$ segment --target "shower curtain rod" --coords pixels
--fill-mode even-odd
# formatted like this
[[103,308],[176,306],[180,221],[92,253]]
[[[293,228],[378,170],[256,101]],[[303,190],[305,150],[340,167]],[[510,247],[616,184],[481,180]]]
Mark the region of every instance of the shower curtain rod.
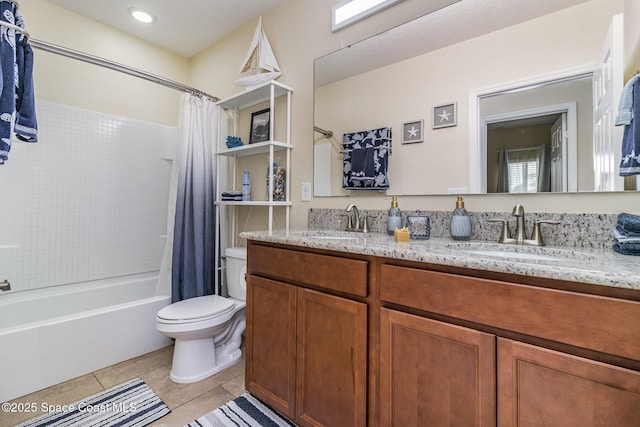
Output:
[[200,96],[206,97],[216,102],[221,99],[202,91],[175,81],[140,70],[112,61],[96,56],[43,41],[34,39],[30,39],[30,43],[32,47],[45,51],[67,57],[96,65],[136,77],[165,86],[170,88]]

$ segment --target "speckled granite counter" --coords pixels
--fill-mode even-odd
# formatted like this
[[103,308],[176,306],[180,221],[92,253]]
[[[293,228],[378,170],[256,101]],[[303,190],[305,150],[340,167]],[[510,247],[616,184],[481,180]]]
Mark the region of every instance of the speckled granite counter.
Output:
[[392,236],[380,233],[354,233],[334,231],[313,230],[291,231],[287,234],[281,230],[270,235],[266,232],[243,232],[240,236],[244,239],[342,252],[445,265],[474,269],[593,284],[640,290],[640,257],[619,255],[610,249],[579,248],[567,247],[541,247],[506,245],[488,241],[473,240],[469,242],[457,242],[449,238],[432,238],[428,240],[396,243]]

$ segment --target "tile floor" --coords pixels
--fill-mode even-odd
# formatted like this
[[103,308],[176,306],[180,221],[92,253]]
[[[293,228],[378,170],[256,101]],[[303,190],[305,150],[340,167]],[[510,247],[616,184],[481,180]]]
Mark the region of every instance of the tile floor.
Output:
[[[173,345],[159,350],[91,373],[11,401],[11,402],[36,403],[38,408],[44,402],[50,405],[60,405],[74,402],[137,377],[142,378],[147,384],[167,405],[171,409],[171,413],[152,424],[151,427],[180,427],[222,405],[245,392],[244,385],[244,357],[235,365],[211,377],[192,384],[176,384],[169,379],[169,372],[171,365]],[[41,414],[25,413],[2,413],[0,415],[0,427],[10,427]]]

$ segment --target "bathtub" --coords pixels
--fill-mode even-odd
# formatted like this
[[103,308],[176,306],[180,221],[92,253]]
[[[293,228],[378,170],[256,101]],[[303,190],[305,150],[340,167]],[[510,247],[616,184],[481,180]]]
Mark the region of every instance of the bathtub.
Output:
[[155,317],[158,310],[170,303],[170,296],[156,296],[158,273],[145,273],[78,284],[66,285],[38,290],[0,294],[0,402],[4,402],[21,396],[155,350],[171,344],[169,339],[155,330]]

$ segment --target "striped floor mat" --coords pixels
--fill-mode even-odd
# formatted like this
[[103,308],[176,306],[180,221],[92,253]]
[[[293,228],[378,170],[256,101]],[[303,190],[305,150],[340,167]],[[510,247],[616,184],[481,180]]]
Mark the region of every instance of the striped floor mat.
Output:
[[184,427],[273,427],[295,427],[295,424],[280,415],[249,394],[246,393],[211,412],[189,423]]
[[115,426],[122,427],[143,427],[171,412],[169,408],[141,379],[137,378],[102,392],[65,406],[60,411],[46,414],[18,425],[17,427],[89,427],[96,426],[111,427]]

